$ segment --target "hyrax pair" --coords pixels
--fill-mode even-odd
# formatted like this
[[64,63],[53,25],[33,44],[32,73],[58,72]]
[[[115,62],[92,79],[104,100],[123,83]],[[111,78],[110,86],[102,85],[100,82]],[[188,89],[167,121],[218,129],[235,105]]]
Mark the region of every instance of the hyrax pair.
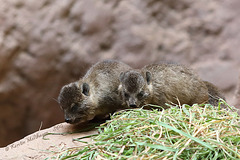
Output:
[[64,111],[65,120],[67,123],[76,124],[88,121],[94,118],[104,119],[108,114],[116,111],[123,108],[121,99],[118,93],[118,89],[120,81],[119,80],[119,74],[126,71],[131,69],[131,67],[121,62],[113,60],[106,60],[97,63],[90,68],[84,77],[77,82],[74,82],[64,86],[61,90],[58,99],[58,101],[61,107]]
[[166,108],[166,103],[173,104],[187,104],[192,105],[196,103],[201,104],[207,102],[214,105],[217,105],[219,97],[225,99],[218,89],[211,83],[203,81],[190,69],[184,66],[175,64],[166,64],[164,63],[147,65],[140,70],[134,70],[129,66],[121,62],[112,60],[108,60],[97,63],[90,68],[84,77],[77,82],[74,82],[64,86],[61,90],[58,99],[59,104],[64,111],[65,117],[65,121],[72,124],[76,124],[88,121],[94,118],[103,119],[109,114],[126,107],[140,107],[146,104],[155,104]]
[[158,105],[162,107],[167,108],[166,103],[171,104],[185,104],[192,105],[196,103],[198,104],[209,103],[213,105],[217,105],[219,98],[225,99],[218,88],[209,82],[203,81],[199,78],[199,76],[190,69],[182,65],[166,63],[160,63],[158,64],[151,64],[144,67],[140,70],[131,70],[121,73],[120,78],[120,84],[119,89],[121,93],[122,99],[129,107],[138,107],[147,104],[151,104]]

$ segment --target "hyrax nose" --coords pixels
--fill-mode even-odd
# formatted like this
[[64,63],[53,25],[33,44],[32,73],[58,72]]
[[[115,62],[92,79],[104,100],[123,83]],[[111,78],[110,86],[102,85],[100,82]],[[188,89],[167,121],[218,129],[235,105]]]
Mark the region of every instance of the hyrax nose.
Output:
[[136,104],[130,104],[129,106],[132,108],[137,108]]
[[72,120],[70,118],[66,118],[65,121],[67,123],[72,123]]

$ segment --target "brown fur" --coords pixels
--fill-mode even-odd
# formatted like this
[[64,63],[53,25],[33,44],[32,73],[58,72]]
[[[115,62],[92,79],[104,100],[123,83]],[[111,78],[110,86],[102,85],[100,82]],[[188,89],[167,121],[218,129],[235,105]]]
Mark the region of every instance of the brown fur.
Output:
[[[135,103],[137,107],[146,104],[152,104],[159,105],[163,107],[167,107],[165,103],[172,104],[187,104],[192,105],[196,103],[200,104],[208,102],[208,90],[204,82],[199,78],[197,74],[190,69],[182,65],[173,64],[169,63],[161,63],[159,64],[154,64],[148,65],[141,69],[141,74],[144,80],[140,81],[138,85],[144,88],[141,92],[147,95],[143,99],[139,99],[136,95],[138,93],[132,93],[133,97],[130,97],[136,101]],[[129,84],[130,77],[124,77],[125,81],[121,81],[121,92],[128,92],[126,89]],[[126,93],[122,93],[123,96]],[[126,103],[129,104],[129,102]]]
[[62,109],[64,110],[66,122],[70,123],[75,124],[88,121],[94,118],[98,118],[100,119],[104,118],[111,113],[115,111],[123,108],[121,99],[118,94],[118,87],[120,82],[119,79],[119,74],[124,71],[129,70],[131,67],[121,62],[113,60],[106,60],[97,63],[89,69],[85,76],[77,82],[71,83],[69,85],[65,85],[61,90],[58,100]]

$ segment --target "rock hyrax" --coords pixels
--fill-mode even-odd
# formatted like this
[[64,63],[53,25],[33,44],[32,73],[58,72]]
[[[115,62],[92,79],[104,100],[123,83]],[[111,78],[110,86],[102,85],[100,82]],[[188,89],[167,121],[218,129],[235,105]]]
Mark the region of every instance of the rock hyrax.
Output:
[[64,111],[65,117],[65,121],[72,124],[76,124],[88,121],[94,118],[104,119],[108,115],[116,110],[123,109],[122,102],[119,96],[118,91],[118,87],[120,82],[119,79],[119,74],[132,68],[131,67],[121,62],[114,60],[106,60],[97,63],[90,68],[84,77],[77,82],[74,82],[64,86],[61,90],[58,99],[59,103],[61,107]]
[[204,82],[199,78],[197,74],[190,69],[182,65],[167,63],[161,63],[157,64],[151,64],[144,67],[139,71],[137,70],[131,70],[120,74],[120,79],[121,83],[119,88],[122,93],[122,98],[125,100],[129,107],[137,107],[141,106],[145,104],[151,104],[158,105],[163,107],[167,107],[165,103],[172,104],[187,104],[192,105],[196,103],[198,104],[207,103],[208,101],[208,89]]

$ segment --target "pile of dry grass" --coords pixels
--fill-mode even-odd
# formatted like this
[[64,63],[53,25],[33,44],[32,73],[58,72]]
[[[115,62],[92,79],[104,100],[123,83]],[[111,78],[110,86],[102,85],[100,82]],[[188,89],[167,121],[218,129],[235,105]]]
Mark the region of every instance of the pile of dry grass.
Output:
[[[217,108],[208,104],[201,106],[196,105],[190,106],[186,105],[180,106],[172,106],[168,109],[160,111],[156,110],[135,109],[122,111],[114,114],[110,120],[100,126],[98,135],[93,136],[94,143],[78,148],[72,148],[56,153],[51,159],[127,159],[171,159],[175,160],[184,159],[191,159],[195,160],[200,159],[211,159],[215,160],[224,159],[240,159],[240,118],[235,108],[230,106],[226,109],[220,109],[220,105],[225,102],[222,100]],[[83,142],[82,141],[84,137],[82,137],[76,140]]]

